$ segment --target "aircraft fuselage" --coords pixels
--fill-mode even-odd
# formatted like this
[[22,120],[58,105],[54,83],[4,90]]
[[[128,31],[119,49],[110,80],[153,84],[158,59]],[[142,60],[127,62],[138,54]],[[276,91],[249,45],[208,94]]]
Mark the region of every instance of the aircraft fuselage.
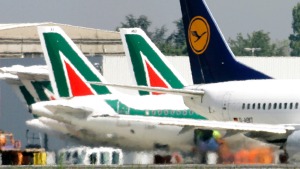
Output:
[[280,124],[299,124],[300,120],[300,92],[299,88],[300,84],[300,80],[248,80],[246,81],[235,81],[211,84],[189,86],[188,89],[197,90],[202,90],[206,93],[202,96],[196,97],[184,97],[185,104],[192,110],[202,115],[211,120],[228,121],[237,121],[251,123]]
[[[206,119],[202,116],[198,116],[195,112],[190,111],[184,104],[181,96],[159,95],[161,96],[125,96],[105,95],[103,96],[89,96],[75,97],[68,100],[59,100],[37,103],[32,106],[32,112],[37,115],[59,121],[72,126],[77,126],[72,130],[77,130],[79,134],[94,138],[94,143],[101,145],[117,146],[125,148],[148,150],[152,150],[155,144],[164,145],[168,145],[170,149],[174,149],[186,151],[190,151],[194,144],[193,139],[194,131],[192,130],[179,134],[183,127],[168,125],[161,125],[155,121],[155,118],[179,118],[202,119]],[[150,118],[149,122],[141,122],[133,120],[129,120],[125,117],[140,118]],[[84,110],[91,112],[93,113],[83,118]],[[73,113],[80,109],[83,113]],[[69,133],[76,133],[73,131],[69,131]],[[62,109],[57,109],[54,107],[59,107]],[[72,107],[74,110],[68,108]]]

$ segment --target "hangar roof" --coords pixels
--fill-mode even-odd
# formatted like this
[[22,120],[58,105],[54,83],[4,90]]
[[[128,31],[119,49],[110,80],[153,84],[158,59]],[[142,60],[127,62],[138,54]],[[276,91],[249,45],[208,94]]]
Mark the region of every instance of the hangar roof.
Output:
[[14,37],[19,38],[39,38],[37,32],[36,27],[39,26],[60,26],[68,35],[69,36],[73,38],[82,38],[99,39],[99,37],[103,38],[116,39],[120,39],[120,36],[118,32],[112,31],[103,30],[90,28],[75,26],[71,25],[63,24],[49,22],[46,22],[42,23],[30,23],[8,24],[0,24],[0,37],[3,38],[10,38]]
[[47,22],[42,23],[30,23],[8,24],[0,24],[0,57],[25,57],[29,55],[30,57],[34,54],[41,54],[42,52],[40,45],[37,29],[37,26],[60,26],[66,33],[80,48],[85,54],[92,55],[99,55],[122,54],[124,53],[119,33],[115,31],[111,31],[89,28],[57,23]]

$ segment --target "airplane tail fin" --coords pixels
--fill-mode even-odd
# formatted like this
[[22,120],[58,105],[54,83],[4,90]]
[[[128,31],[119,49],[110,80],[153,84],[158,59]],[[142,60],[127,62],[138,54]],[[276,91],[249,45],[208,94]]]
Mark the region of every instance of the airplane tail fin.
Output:
[[27,104],[25,105],[29,106],[35,102],[34,98],[30,93],[25,87],[22,83],[20,79],[15,75],[8,73],[0,73],[0,80],[4,80],[13,90],[16,94],[19,99],[20,99],[22,103]]
[[65,33],[60,27],[52,26],[40,26],[38,30],[44,54],[45,59],[49,69],[49,75],[52,87],[56,96],[59,97],[66,97],[81,96],[101,94],[109,94],[113,91],[111,88],[104,86],[99,86],[87,83],[87,82],[91,81],[100,82],[106,83],[106,81],[100,73],[89,61],[75,44]]
[[[11,86],[14,91],[20,100],[28,107],[29,107],[34,103],[42,101],[46,101],[53,100],[55,99],[52,90],[49,79],[48,78],[48,74],[42,73],[44,69],[38,69],[37,70],[38,66],[32,66],[26,67],[18,65],[14,65],[16,66],[8,67],[4,67],[0,68],[0,79],[4,80],[9,86]],[[39,116],[33,115],[34,117],[38,117]]]
[[[35,98],[32,95],[23,84],[20,79],[19,79],[17,75],[15,75],[8,73],[1,73],[0,71],[0,80],[4,80],[13,90],[16,94],[17,96],[24,105],[26,105],[26,106],[28,109],[30,105],[36,102]],[[34,115],[32,116],[35,118],[38,116]]]
[[189,54],[191,68],[194,84],[208,83],[212,83],[230,81],[239,80],[262,79],[267,79],[272,78],[235,60],[234,55],[225,40],[220,30],[208,8],[204,0],[180,0],[182,15],[186,38],[188,52]]
[[[134,75],[137,85],[149,86],[153,87],[176,88],[183,88],[186,84],[185,80],[182,77],[169,62],[166,58],[150,39],[142,29],[138,28],[122,28],[120,30],[122,41],[124,48],[126,56],[129,58],[130,62],[129,66]],[[147,95],[149,92],[140,91],[140,95]],[[160,94],[158,93],[150,93],[151,94]]]

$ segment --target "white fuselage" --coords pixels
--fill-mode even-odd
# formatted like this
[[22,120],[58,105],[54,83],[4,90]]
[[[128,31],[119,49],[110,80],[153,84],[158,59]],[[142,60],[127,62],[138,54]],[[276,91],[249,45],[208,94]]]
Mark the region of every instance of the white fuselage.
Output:
[[[167,145],[172,149],[187,151],[191,150],[193,144],[193,130],[192,130],[179,134],[183,127],[168,125],[160,125],[153,120],[160,117],[146,117],[151,115],[151,113],[161,113],[166,116],[168,116],[165,111],[156,112],[156,110],[185,110],[189,109],[183,103],[182,97],[178,96],[163,95],[155,96],[141,96],[103,95],[101,96],[87,96],[77,97],[67,100],[57,100],[49,102],[43,102],[37,103],[32,106],[33,113],[41,116],[46,117],[71,125],[76,126],[78,134],[82,132],[88,137],[94,138],[96,144],[103,145],[118,146],[124,148],[148,150],[154,149],[154,144]],[[136,116],[126,114],[126,112],[122,115],[115,111],[111,106],[107,104],[106,100],[113,100],[118,99],[125,104],[131,109],[147,110],[145,114]],[[69,107],[85,109],[85,110],[94,112],[85,118],[79,118],[71,113],[64,113],[62,108],[60,112],[47,109],[48,105],[61,105]],[[122,116],[128,116],[152,119],[148,122],[143,122],[124,120]],[[77,133],[75,132],[70,130],[70,133]],[[170,118],[168,117],[161,117],[163,118]]]
[[300,80],[248,80],[246,81],[235,81],[211,84],[189,86],[188,89],[195,90],[203,90],[205,94],[201,97],[184,97],[185,104],[192,110],[204,116],[210,120],[229,121],[236,121],[252,123],[279,124],[300,124],[300,89],[299,91],[300,84]]

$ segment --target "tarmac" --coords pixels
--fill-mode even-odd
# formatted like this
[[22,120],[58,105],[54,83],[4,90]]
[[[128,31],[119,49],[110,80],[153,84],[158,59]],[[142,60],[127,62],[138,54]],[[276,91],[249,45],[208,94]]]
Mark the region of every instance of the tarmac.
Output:
[[237,169],[235,168],[252,169],[258,168],[271,169],[277,169],[294,168],[292,169],[300,168],[300,165],[288,164],[283,164],[277,165],[279,164],[269,165],[235,165],[232,164],[228,165],[209,165],[189,164],[183,164],[181,165],[100,165],[102,166],[96,165],[45,165],[28,165],[18,166],[14,165],[10,166],[8,165],[4,165],[0,166],[0,168],[11,168],[15,169],[22,168],[20,169],[29,168],[34,168],[53,169],[57,168],[64,169],[85,168],[90,168],[94,169],[101,168],[113,169],[111,168],[134,169],[141,169],[145,168],[149,169],[154,168],[154,169],[158,168],[175,169],[215,169],[213,168],[219,169],[223,169],[232,168]]

